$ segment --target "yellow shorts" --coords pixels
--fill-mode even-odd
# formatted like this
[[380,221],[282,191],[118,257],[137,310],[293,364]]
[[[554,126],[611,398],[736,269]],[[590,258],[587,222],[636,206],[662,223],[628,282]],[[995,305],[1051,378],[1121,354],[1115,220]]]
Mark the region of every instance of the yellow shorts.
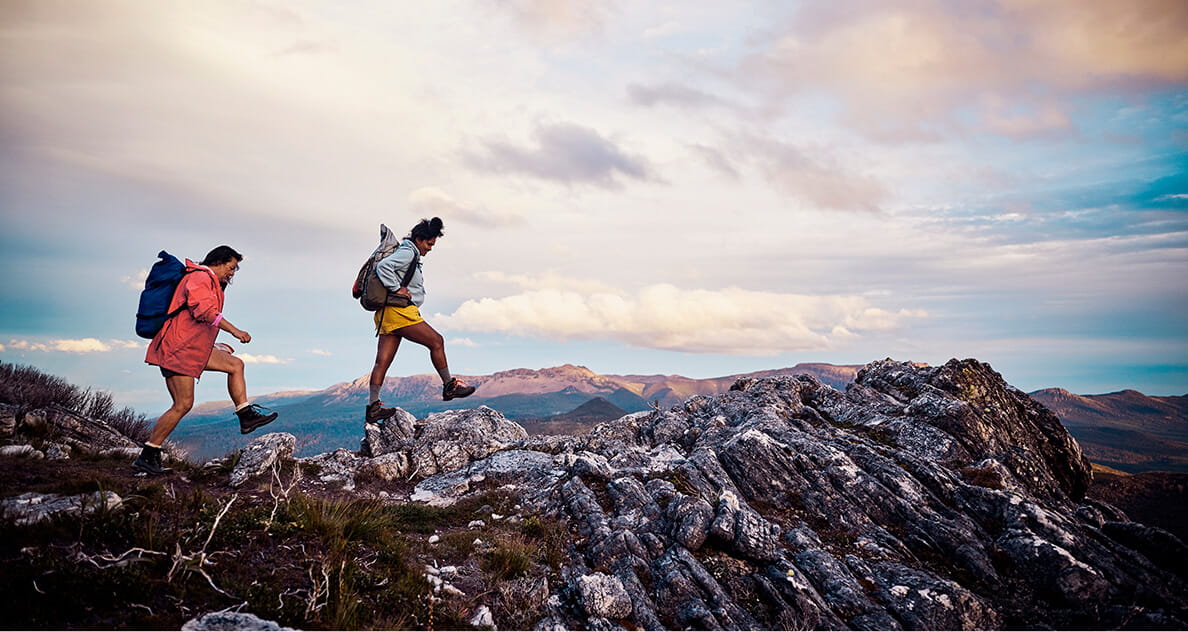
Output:
[[379,334],[390,334],[401,328],[424,322],[416,305],[410,305],[406,307],[399,307],[387,306],[375,312],[374,321]]

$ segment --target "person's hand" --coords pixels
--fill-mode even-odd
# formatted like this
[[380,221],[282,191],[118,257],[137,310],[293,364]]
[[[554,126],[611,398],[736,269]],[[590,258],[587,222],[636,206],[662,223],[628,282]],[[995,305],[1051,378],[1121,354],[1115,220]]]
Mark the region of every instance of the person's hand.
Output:
[[400,287],[394,294],[400,295],[411,298],[410,290],[406,287]]
[[237,329],[231,334],[241,342],[245,344],[251,342],[251,336],[248,332],[241,330]]

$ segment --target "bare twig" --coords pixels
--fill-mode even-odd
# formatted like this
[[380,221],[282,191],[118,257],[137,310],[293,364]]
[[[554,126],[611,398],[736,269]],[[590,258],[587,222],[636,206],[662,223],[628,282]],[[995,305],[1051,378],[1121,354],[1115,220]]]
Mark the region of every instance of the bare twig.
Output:
[[176,544],[175,551],[173,555],[173,563],[167,575],[167,582],[171,582],[175,574],[179,569],[188,573],[195,573],[204,577],[212,588],[221,594],[233,598],[237,598],[219,588],[203,567],[208,562],[210,558],[222,552],[216,552],[210,555],[206,554],[206,549],[209,545],[222,519],[229,510],[231,505],[237,500],[238,495],[234,494],[221,509],[213,523],[209,534],[200,551],[191,555],[186,555],[182,550],[180,542]]
[[201,550],[204,553],[217,529],[219,523],[231,506],[238,498],[238,494],[233,494],[226,504],[217,516],[212,526],[208,537]]
[[288,501],[289,497],[292,492],[298,485],[302,479],[300,468],[296,463],[293,467],[293,472],[288,485],[285,485],[281,479],[279,463],[274,462],[272,468],[272,480],[269,485],[269,492],[274,500],[274,506],[267,521],[265,529],[267,531],[271,529],[273,523],[280,504],[282,500]]
[[[157,555],[164,556],[169,555],[164,552],[154,551],[138,547],[135,547],[117,556],[109,554],[101,554],[93,556],[88,556],[80,551],[76,553],[74,557],[75,561],[89,562],[99,569],[104,569],[116,566],[124,566],[133,561],[139,561],[143,555]],[[129,556],[135,554],[135,558],[129,560]],[[108,563],[101,565],[100,561]]]

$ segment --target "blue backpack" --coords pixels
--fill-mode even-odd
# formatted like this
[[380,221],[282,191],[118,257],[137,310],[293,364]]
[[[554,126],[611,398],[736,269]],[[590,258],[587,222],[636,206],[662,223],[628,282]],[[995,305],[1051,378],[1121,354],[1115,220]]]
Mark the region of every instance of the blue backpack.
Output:
[[187,272],[185,264],[165,251],[158,253],[160,260],[154,264],[150,270],[141,293],[136,318],[135,330],[138,336],[151,339],[161,330],[167,320],[179,313],[184,306],[171,313],[167,310],[178,285]]

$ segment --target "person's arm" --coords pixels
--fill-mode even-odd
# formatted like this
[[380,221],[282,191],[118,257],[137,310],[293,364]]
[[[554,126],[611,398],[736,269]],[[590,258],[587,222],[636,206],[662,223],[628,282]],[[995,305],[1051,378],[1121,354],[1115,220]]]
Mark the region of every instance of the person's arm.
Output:
[[220,314],[217,318],[215,325],[222,331],[225,331],[229,333],[241,342],[245,344],[251,342],[251,337],[249,333],[236,327]]
[[195,319],[200,322],[207,322],[223,331],[228,332],[243,343],[249,342],[251,338],[250,334],[236,327],[224,318],[220,310],[217,295],[217,281],[211,277],[198,272],[188,274],[185,280],[187,296],[186,305]]

